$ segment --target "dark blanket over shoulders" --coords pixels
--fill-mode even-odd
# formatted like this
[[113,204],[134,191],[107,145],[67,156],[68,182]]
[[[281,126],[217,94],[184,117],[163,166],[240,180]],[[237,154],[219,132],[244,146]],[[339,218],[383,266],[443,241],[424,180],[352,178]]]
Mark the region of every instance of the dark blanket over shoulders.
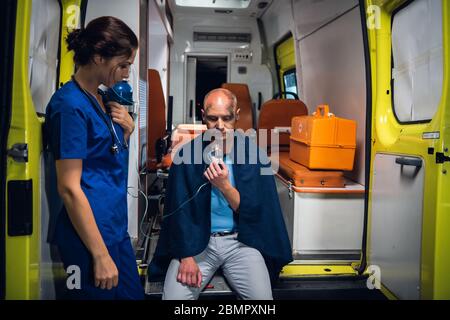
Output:
[[[171,259],[195,256],[201,253],[207,246],[209,241],[211,225],[211,187],[209,183],[200,190],[193,200],[180,207],[187,200],[196,194],[199,188],[207,182],[203,175],[208,165],[199,160],[207,143],[202,142],[202,135],[181,148],[170,169],[165,201],[164,216],[159,239],[155,253],[149,267],[149,281],[163,281]],[[239,135],[235,140],[233,169],[236,187],[240,194],[240,204],[238,212],[238,239],[241,243],[259,250],[264,257],[273,285],[277,279],[282,267],[292,261],[292,252],[280,206],[273,175],[266,174],[271,170],[267,155],[257,148],[253,141],[243,135]],[[196,164],[175,164],[180,162],[180,158],[187,159]],[[245,160],[242,164],[243,155],[245,155]]]

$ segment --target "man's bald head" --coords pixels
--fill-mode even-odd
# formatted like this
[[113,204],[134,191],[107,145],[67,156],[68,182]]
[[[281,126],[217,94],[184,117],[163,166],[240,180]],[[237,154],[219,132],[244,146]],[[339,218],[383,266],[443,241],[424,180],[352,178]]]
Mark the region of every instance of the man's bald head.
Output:
[[233,129],[239,116],[239,109],[237,106],[237,98],[232,92],[226,89],[221,88],[210,91],[205,97],[202,112],[204,121],[209,129],[215,128],[221,131]]
[[226,89],[222,88],[218,88],[211,91],[205,96],[203,105],[205,112],[212,105],[215,100],[220,99],[225,99],[228,101],[227,105],[235,110],[237,107],[237,99],[235,95],[230,91]]

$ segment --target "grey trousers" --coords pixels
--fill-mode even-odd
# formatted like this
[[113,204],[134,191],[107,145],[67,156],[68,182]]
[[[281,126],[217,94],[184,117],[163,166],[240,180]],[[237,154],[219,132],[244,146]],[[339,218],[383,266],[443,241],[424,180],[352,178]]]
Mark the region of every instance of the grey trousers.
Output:
[[177,276],[180,263],[177,259],[173,259],[170,264],[165,279],[163,294],[163,300],[194,300],[198,299],[200,293],[209,282],[217,270],[221,267],[224,275],[233,290],[238,294],[241,299],[250,300],[273,300],[269,275],[263,258],[259,251],[240,243],[237,239],[237,234],[221,237],[211,237],[207,248],[201,253],[194,257],[202,273],[202,283],[200,288],[191,287],[184,285],[177,281]]

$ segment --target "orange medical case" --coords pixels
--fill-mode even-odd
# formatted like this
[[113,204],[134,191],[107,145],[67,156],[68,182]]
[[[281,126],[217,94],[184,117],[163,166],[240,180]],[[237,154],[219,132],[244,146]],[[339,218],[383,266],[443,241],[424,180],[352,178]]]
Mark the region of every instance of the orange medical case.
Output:
[[278,161],[279,167],[279,174],[287,180],[292,182],[296,187],[306,187],[337,188],[341,188],[345,187],[345,179],[342,171],[318,171],[310,170],[304,166],[292,161],[289,157],[289,152],[282,152],[278,154],[278,159],[272,155],[271,159],[273,164]]
[[342,119],[329,112],[329,105],[320,105],[312,116],[293,117],[290,141],[290,159],[312,169],[339,170],[349,171],[353,170],[354,161],[356,146],[356,122],[352,120]]

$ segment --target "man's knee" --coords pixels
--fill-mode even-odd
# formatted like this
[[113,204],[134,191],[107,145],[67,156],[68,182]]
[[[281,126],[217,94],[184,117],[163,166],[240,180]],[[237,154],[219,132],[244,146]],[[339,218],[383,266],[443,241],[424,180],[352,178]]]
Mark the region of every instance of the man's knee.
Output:
[[225,275],[240,297],[245,300],[273,300],[270,279],[268,271],[263,257],[259,251],[255,249],[242,244],[241,245],[233,258],[226,262],[224,270]]
[[164,283],[163,293],[162,300],[196,300],[198,297],[198,295],[195,288],[189,287],[178,282],[177,279],[178,269],[180,264],[178,260],[174,258],[171,262],[168,269]]
[[168,291],[163,291],[162,300],[196,300],[193,295],[189,292],[185,292],[184,290],[166,290]]
[[170,282],[166,280],[164,286],[162,300],[197,300],[199,295],[198,288],[192,288],[187,286],[180,283],[175,280],[175,284],[172,279]]
[[250,276],[244,279],[241,279],[235,282],[234,285],[235,289],[240,297],[245,300],[273,300],[272,289],[270,283],[270,279],[261,273],[255,276]]
[[257,287],[255,288],[251,288],[246,296],[242,297],[243,299],[248,300],[273,300],[273,298],[272,291],[270,287],[268,289],[267,287],[261,288]]

